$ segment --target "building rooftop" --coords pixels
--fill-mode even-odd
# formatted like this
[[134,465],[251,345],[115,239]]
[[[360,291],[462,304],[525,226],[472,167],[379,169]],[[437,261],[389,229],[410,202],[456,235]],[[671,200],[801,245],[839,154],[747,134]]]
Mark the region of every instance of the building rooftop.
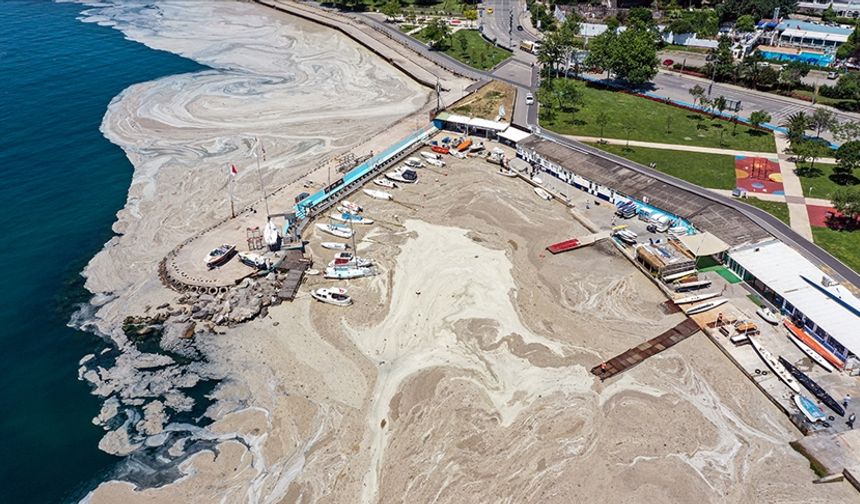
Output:
[[853,29],[839,26],[829,26],[805,21],[793,20],[786,20],[777,25],[777,30],[782,31],[789,29],[799,30],[799,31],[822,34],[831,34],[849,36],[853,31]]
[[782,242],[774,240],[730,252],[731,258],[802,312],[854,354],[860,356],[860,300],[844,287],[835,284],[830,286],[831,280],[825,273],[795,250]]

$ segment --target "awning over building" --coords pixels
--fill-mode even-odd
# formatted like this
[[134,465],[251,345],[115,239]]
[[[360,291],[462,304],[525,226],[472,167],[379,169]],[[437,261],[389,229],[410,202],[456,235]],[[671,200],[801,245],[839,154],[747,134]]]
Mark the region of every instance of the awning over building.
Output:
[[860,300],[844,287],[839,285],[832,285],[828,276],[815,265],[789,246],[778,240],[729,252],[730,257],[750,274],[754,276],[788,302],[855,355],[860,355]]
[[837,43],[843,43],[847,42],[849,35],[844,34],[817,32],[819,31],[810,31],[790,28],[784,30],[781,36],[785,38],[791,38],[809,40],[831,41]]
[[523,140],[531,135],[531,133],[520,129],[513,126],[510,126],[505,130],[499,133],[498,136],[512,142],[517,143]]
[[480,118],[471,118],[467,116],[442,112],[436,116],[436,119],[442,121],[453,124],[458,124],[471,127],[497,131],[503,131],[509,127],[509,123],[489,120]]
[[704,232],[693,235],[679,236],[679,240],[684,246],[688,250],[697,257],[704,257],[719,254],[729,249],[729,245],[719,238],[708,232]]

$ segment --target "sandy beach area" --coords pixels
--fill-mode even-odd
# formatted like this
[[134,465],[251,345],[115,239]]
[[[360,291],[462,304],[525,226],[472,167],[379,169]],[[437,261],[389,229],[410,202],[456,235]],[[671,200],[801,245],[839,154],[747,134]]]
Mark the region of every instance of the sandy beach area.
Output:
[[[317,303],[308,294],[311,289],[336,284],[319,276],[308,277],[295,302],[273,306],[264,316],[240,325],[171,338],[193,361],[181,367],[177,355],[146,352],[130,341],[122,326],[126,316],[145,316],[161,304],[176,306],[179,294],[165,288],[157,278],[157,262],[185,237],[223,217],[229,208],[224,194],[228,162],[240,167],[237,201],[254,202],[258,181],[252,172],[249,140],[256,135],[265,142],[264,183],[275,187],[312,167],[322,157],[351,148],[426,105],[429,93],[337,33],[250,4],[228,2],[170,2],[97,7],[83,19],[117,27],[131,39],[212,65],[212,70],[131,86],[111,103],[103,124],[104,135],[123,148],[136,168],[127,206],[118,214],[115,237],[86,269],[87,286],[96,296],[95,326],[113,341],[103,354],[83,358],[81,374],[106,401],[96,421],[108,429],[102,449],[133,457],[134,482],[108,480],[85,498],[90,503],[221,502],[230,503],[543,502],[847,502],[857,496],[845,485],[813,485],[807,461],[786,444],[798,435],[786,418],[700,333],[605,384],[594,379],[586,369],[677,324],[683,315],[663,313],[663,294],[607,242],[554,257],[543,250],[550,243],[587,232],[561,203],[539,200],[526,183],[493,174],[497,167],[479,159],[449,160],[445,168],[422,168],[418,184],[396,189],[394,202],[380,202],[358,193],[354,198],[377,223],[359,228],[358,253],[375,261],[379,275],[343,283],[356,301],[349,309]],[[207,410],[192,422],[171,422],[171,415],[193,409],[189,389],[202,381],[217,381]],[[318,243],[332,239],[310,228],[309,254],[319,268],[332,258]],[[149,449],[154,462],[134,457]]]

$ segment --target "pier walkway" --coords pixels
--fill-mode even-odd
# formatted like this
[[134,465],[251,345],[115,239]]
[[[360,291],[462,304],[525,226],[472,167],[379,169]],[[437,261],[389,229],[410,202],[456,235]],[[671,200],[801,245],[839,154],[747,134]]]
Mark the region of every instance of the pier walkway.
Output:
[[694,334],[700,330],[698,324],[687,317],[684,321],[654,338],[624,352],[592,368],[591,373],[603,380],[607,379],[635,366],[649,357],[665,350]]

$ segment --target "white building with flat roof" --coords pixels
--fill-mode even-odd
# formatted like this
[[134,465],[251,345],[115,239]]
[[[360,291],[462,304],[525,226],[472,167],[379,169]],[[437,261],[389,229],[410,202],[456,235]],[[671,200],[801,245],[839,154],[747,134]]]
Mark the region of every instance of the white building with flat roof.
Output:
[[848,289],[833,282],[829,276],[794,249],[778,240],[774,240],[729,251],[724,263],[788,317],[844,360],[852,354],[860,357],[860,300]]
[[849,17],[857,17],[860,13],[860,0],[850,0],[836,1],[822,0],[820,1],[802,1],[797,4],[797,9],[804,10],[822,12],[830,6],[838,16]]

